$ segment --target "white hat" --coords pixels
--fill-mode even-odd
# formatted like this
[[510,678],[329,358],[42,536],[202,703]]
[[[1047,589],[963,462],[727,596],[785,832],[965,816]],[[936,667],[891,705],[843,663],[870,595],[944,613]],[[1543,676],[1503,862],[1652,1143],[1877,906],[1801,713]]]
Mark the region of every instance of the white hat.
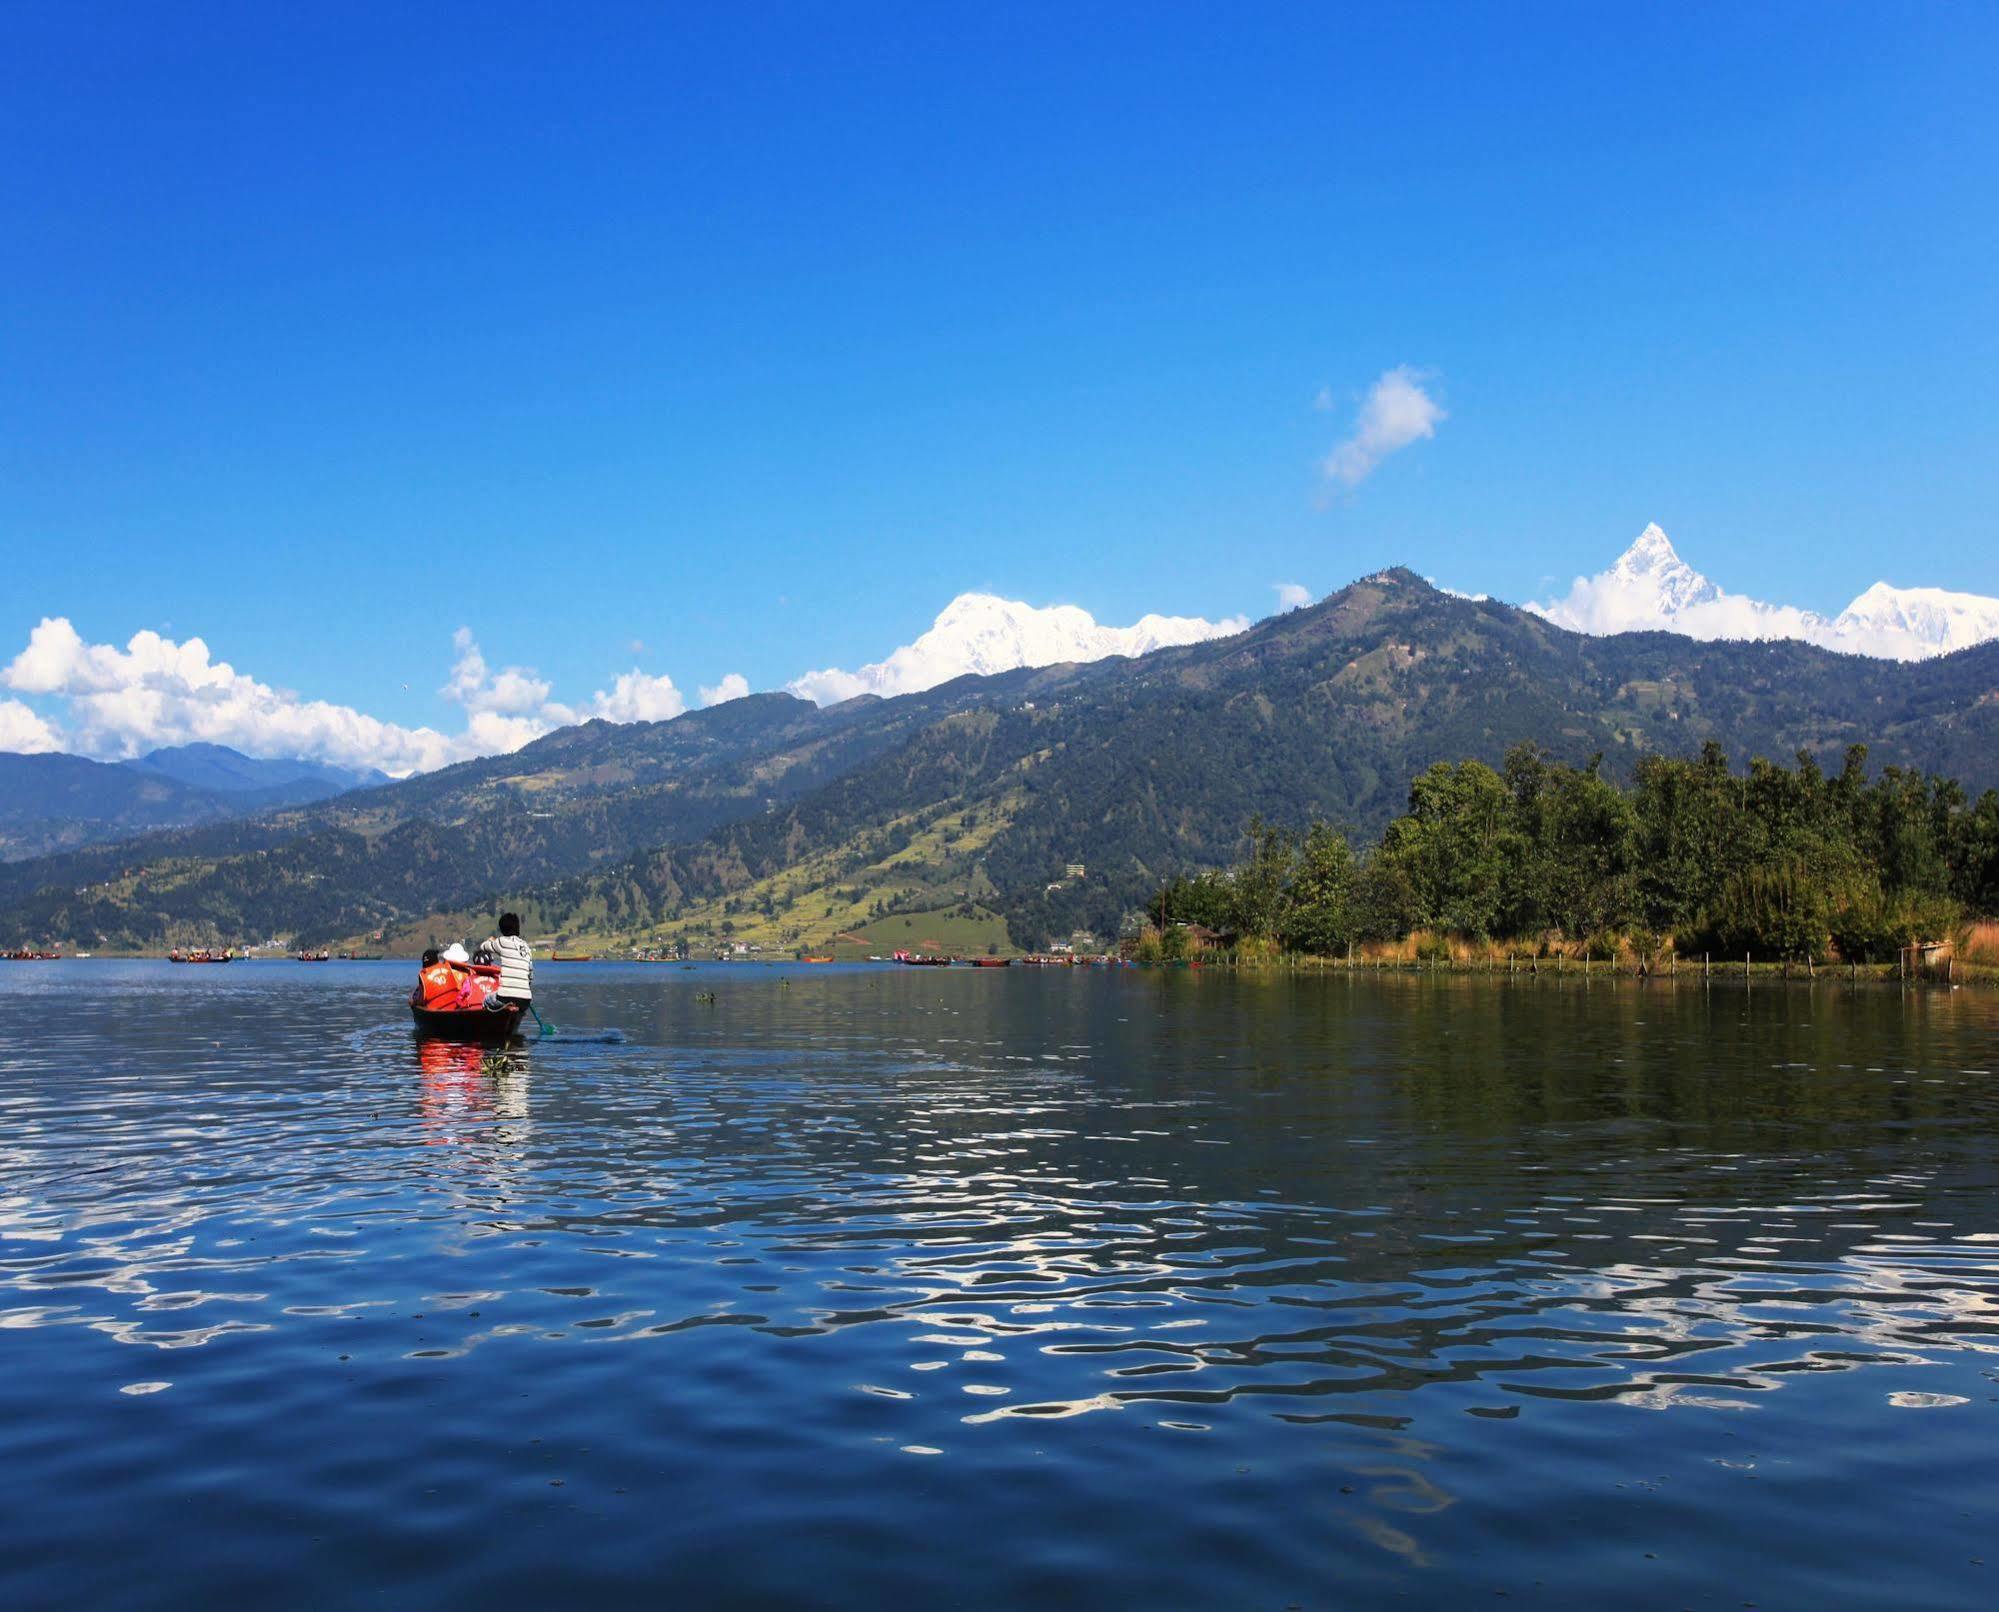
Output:
[[454,942],[440,954],[443,961],[461,964],[470,963],[470,957],[462,943]]

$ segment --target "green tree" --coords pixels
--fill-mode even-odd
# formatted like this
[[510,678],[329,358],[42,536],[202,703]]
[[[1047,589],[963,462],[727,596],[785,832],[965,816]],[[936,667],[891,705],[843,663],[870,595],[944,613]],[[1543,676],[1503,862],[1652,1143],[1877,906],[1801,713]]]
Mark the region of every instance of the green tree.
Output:
[[1356,857],[1343,835],[1324,823],[1314,823],[1308,830],[1298,856],[1280,939],[1287,950],[1328,957],[1342,951],[1357,938],[1355,905]]

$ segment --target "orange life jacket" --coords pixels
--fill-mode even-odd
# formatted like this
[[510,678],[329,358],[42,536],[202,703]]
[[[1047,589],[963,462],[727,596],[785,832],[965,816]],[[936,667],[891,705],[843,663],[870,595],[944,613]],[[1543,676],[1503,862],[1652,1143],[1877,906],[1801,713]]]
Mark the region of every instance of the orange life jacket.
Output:
[[456,1009],[460,1004],[460,994],[465,982],[465,974],[454,965],[441,961],[422,970],[420,974],[420,984],[423,994],[423,1005],[426,1009],[442,1011]]

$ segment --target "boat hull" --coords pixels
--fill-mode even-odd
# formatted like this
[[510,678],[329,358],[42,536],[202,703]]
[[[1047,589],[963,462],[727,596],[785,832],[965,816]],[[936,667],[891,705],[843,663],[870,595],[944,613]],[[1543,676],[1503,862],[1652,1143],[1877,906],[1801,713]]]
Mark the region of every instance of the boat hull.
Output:
[[518,1035],[525,1010],[517,1003],[502,1010],[479,1009],[438,1011],[424,1008],[413,1002],[410,1006],[419,1037],[489,1044],[502,1043]]

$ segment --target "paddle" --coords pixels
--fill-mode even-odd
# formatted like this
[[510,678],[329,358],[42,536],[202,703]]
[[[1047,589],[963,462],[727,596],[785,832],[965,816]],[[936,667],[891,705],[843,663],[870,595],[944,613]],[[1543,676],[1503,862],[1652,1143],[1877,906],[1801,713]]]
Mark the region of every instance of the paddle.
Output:
[[543,1037],[550,1037],[556,1034],[556,1028],[543,1019],[538,1010],[530,1000],[526,1004],[530,1013],[534,1016]]

